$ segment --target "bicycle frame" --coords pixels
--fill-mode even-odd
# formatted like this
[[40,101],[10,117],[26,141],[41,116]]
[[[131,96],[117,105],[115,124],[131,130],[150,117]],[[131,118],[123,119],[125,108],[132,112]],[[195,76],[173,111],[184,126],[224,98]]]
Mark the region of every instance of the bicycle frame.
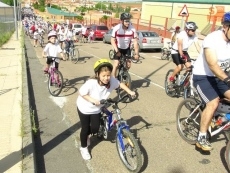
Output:
[[120,111],[117,105],[115,105],[112,107],[116,110],[113,110],[117,113],[115,113],[117,117],[113,120],[116,120],[113,122],[112,118],[114,113],[113,111],[109,111],[105,106],[101,108],[102,111],[105,115],[106,113],[106,116],[102,118],[106,118],[107,122],[106,120],[107,125],[104,125],[109,128],[106,130],[110,131],[114,126],[116,123],[117,135],[123,152],[125,149],[125,147],[122,138],[123,140],[122,129],[125,129],[130,130],[130,129],[126,121],[122,120],[120,114],[121,116]]
[[[208,131],[211,137],[219,133],[227,127],[230,126],[230,122],[229,120],[226,124],[218,126],[220,127],[218,128],[217,129],[212,131],[212,129],[215,127],[212,127],[212,124],[209,126]],[[204,106],[204,104],[199,101],[200,102],[196,107],[190,114],[188,118],[187,117],[186,122],[191,118],[191,114],[192,116],[196,111],[200,111],[198,109],[200,108],[203,112]],[[196,119],[198,118],[199,114],[197,114],[193,119],[192,117],[193,122],[197,125],[200,126],[199,121],[198,123]],[[214,115],[212,119],[215,119],[215,117]]]

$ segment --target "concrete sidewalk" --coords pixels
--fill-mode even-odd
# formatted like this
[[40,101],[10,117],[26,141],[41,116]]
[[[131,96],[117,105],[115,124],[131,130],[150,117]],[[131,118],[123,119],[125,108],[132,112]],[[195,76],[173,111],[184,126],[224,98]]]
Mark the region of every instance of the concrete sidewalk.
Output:
[[0,172],[14,173],[29,172],[35,172],[34,166],[33,151],[33,147],[31,131],[31,125],[29,109],[29,99],[28,95],[27,82],[25,60],[23,42],[21,35],[21,30],[19,27],[19,37],[17,41],[16,36],[16,31],[12,36],[9,41],[0,48],[0,115]]

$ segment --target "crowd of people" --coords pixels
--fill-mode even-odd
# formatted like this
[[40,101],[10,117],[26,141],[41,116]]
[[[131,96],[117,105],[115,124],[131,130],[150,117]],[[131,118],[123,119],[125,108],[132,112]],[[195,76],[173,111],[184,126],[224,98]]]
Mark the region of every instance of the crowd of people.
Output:
[[[172,45],[171,56],[176,66],[172,75],[168,81],[175,82],[175,76],[186,66],[188,70],[191,70],[191,61],[188,52],[189,47],[194,43],[199,54],[193,68],[193,76],[194,86],[197,90],[202,102],[204,102],[206,106],[201,116],[200,131],[197,140],[196,146],[206,151],[212,150],[212,147],[207,137],[207,130],[213,115],[218,105],[219,100],[222,96],[230,99],[230,77],[223,71],[230,66],[230,12],[228,12],[223,15],[222,22],[222,29],[211,33],[207,35],[202,44],[202,46],[199,45],[196,33],[198,27],[194,21],[186,22],[183,31],[180,27],[176,27],[172,37]],[[131,55],[130,47],[131,43],[133,40],[135,52],[134,58],[139,59],[139,52],[137,40],[137,34],[135,28],[130,24],[131,15],[128,13],[122,13],[120,17],[121,23],[113,27],[113,30],[111,38],[111,43],[114,49],[114,62],[113,66],[107,59],[102,59],[96,62],[94,68],[95,76],[84,84],[79,90],[79,95],[76,104],[82,127],[80,134],[81,145],[80,149],[83,159],[87,160],[92,159],[87,148],[90,143],[90,136],[98,131],[99,126],[100,106],[100,99],[107,99],[112,90],[121,87],[132,95],[136,95],[120,83],[115,77],[116,72],[121,55]],[[26,31],[33,33],[35,48],[37,44],[38,35],[44,32],[48,32],[48,38],[49,42],[46,46],[43,52],[44,57],[48,55],[57,56],[57,53],[62,53],[63,42],[66,46],[64,51],[68,51],[70,45],[77,41],[72,24],[63,24],[57,23],[52,26],[49,22],[41,21],[34,21],[26,18],[23,22]],[[94,34],[90,28],[84,27],[81,32],[82,38],[85,39],[91,40]],[[127,60],[127,64],[129,68],[131,64],[130,60]],[[47,61],[47,66],[46,71],[49,66],[50,62]]]

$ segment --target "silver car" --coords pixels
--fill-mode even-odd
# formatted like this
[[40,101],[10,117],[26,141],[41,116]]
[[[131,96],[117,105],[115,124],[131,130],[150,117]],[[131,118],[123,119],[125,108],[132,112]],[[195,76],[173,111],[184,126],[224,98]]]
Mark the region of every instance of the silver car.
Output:
[[111,45],[111,41],[112,29],[108,31],[104,34],[103,39],[103,43],[110,43]]
[[161,49],[162,49],[164,45],[164,38],[160,36],[155,32],[151,31],[137,31],[138,36],[139,40],[138,38],[138,43],[140,48],[140,52],[142,50]]

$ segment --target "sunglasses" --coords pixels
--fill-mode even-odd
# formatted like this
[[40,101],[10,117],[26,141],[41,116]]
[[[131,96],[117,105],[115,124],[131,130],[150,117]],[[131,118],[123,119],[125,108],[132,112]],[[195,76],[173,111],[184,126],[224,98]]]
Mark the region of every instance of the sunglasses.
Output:
[[130,20],[124,20],[125,23],[130,23]]
[[189,31],[195,32],[197,30],[191,30]]

